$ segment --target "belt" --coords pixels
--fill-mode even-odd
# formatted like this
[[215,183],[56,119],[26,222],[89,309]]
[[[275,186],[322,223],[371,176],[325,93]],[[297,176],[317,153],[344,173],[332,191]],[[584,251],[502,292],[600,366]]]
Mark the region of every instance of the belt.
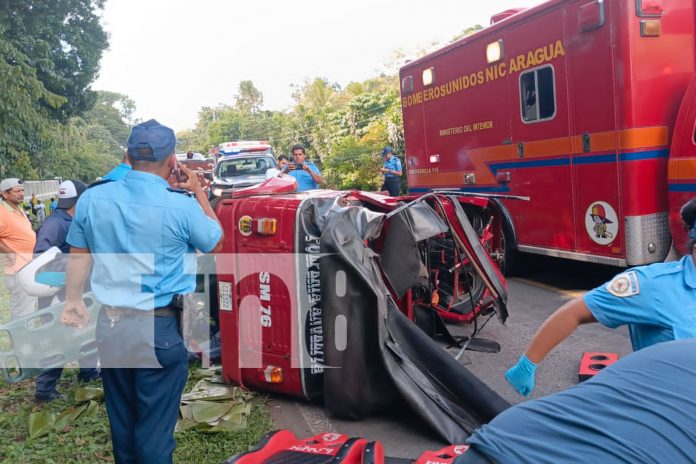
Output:
[[106,312],[107,316],[111,319],[117,319],[121,317],[153,316],[173,318],[177,318],[179,314],[179,310],[169,306],[153,309],[155,310],[140,310],[131,308],[117,307],[106,305],[102,305],[102,307]]

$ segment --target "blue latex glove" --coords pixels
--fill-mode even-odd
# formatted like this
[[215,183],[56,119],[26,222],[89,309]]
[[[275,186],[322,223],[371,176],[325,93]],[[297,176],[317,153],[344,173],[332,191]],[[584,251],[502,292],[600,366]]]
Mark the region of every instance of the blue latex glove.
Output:
[[528,397],[534,389],[536,365],[533,363],[523,354],[516,365],[510,368],[507,372],[505,376],[509,383],[523,396]]
[[66,272],[40,272],[35,275],[35,281],[39,283],[47,285],[53,287],[64,287],[66,284]]

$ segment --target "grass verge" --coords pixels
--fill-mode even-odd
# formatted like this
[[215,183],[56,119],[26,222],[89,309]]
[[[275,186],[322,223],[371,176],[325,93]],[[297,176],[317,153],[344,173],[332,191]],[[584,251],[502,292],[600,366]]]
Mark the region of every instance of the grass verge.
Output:
[[[30,439],[28,429],[28,420],[30,413],[40,411],[60,412],[74,405],[74,391],[83,385],[77,381],[77,369],[66,369],[59,385],[62,398],[46,405],[38,405],[33,402],[34,382],[30,380],[10,385],[0,383],[0,462],[4,464],[35,464],[92,463],[113,462],[107,415],[104,403],[99,404],[99,413],[93,418],[80,418],[75,422],[65,427],[62,433],[55,432],[40,438]],[[191,430],[176,433],[177,447],[174,457],[174,462],[189,464],[218,464],[239,452],[248,450],[261,436],[273,427],[264,396],[255,395],[252,400],[252,410],[247,429],[232,433],[208,433]],[[190,381],[186,390],[192,386]]]

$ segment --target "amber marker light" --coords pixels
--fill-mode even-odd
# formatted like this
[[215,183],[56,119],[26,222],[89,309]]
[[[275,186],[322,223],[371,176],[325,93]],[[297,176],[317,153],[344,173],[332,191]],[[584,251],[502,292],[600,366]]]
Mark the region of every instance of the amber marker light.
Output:
[[268,365],[263,372],[265,381],[268,383],[274,383],[278,384],[283,382],[283,375],[282,368],[276,366]]
[[640,24],[640,32],[642,37],[657,37],[661,35],[661,24],[660,20],[654,19],[656,20],[642,20]]
[[261,235],[275,235],[277,231],[277,220],[273,218],[263,218],[257,220],[257,225],[256,232]]

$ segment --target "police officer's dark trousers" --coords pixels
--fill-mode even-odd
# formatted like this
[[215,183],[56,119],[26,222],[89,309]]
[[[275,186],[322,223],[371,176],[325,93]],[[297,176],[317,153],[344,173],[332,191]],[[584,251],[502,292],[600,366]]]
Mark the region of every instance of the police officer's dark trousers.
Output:
[[401,178],[396,176],[385,176],[383,185],[381,190],[385,190],[389,191],[390,196],[399,196],[401,183]]
[[[113,322],[103,309],[97,323],[96,335],[102,366],[102,373],[107,411],[109,419],[115,460],[117,464],[159,464],[171,463],[175,444],[173,433],[179,411],[180,399],[188,374],[187,353],[178,329],[178,321],[174,318],[148,315],[121,317]],[[151,367],[160,364],[161,368]]]

